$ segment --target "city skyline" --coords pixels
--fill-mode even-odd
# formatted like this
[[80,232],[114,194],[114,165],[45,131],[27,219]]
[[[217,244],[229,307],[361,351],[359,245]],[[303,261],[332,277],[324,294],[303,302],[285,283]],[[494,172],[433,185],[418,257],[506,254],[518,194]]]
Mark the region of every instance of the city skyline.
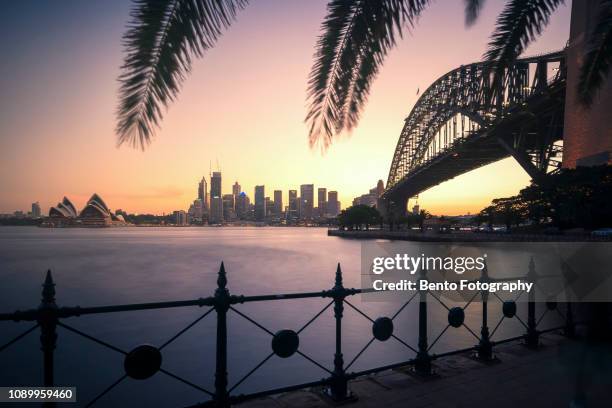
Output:
[[[216,224],[249,219],[258,222],[284,219],[288,221],[320,219],[337,216],[342,208],[341,203],[338,199],[338,191],[332,190],[328,191],[327,187],[318,187],[316,205],[314,199],[314,184],[300,184],[300,197],[294,189],[287,190],[287,201],[283,199],[283,190],[273,189],[271,195],[266,194],[265,185],[255,185],[252,196],[254,201],[251,205],[249,194],[242,189],[241,185],[237,180],[232,184],[231,193],[225,194],[222,188],[223,172],[215,171],[209,174],[210,188],[210,194],[205,190],[207,183],[206,176],[203,176],[197,187],[197,197],[189,206],[188,210],[179,209],[172,212],[175,217],[182,220],[185,214],[191,218],[177,223],[181,225],[190,221],[199,224],[205,223]],[[379,180],[377,189],[370,190],[371,195],[375,190],[376,200],[383,192],[383,181]],[[372,205],[377,205],[375,200]]]
[[[201,61],[195,62],[193,72],[176,102],[168,111],[154,144],[145,152],[115,147],[114,122],[117,94],[117,78],[122,54],[120,37],[128,18],[129,3],[123,1],[38,5],[31,3],[11,4],[1,27],[0,45],[4,52],[2,84],[5,93],[0,111],[0,161],[2,167],[0,213],[27,209],[33,201],[39,201],[44,213],[60,195],[69,195],[80,207],[86,203],[92,186],[116,207],[140,213],[170,213],[193,200],[193,187],[208,170],[208,163],[219,161],[226,179],[222,191],[232,191],[230,182],[239,179],[246,192],[263,183],[285,192],[299,187],[294,179],[337,190],[345,207],[381,179],[386,181],[392,154],[405,117],[421,92],[440,75],[461,64],[480,59],[502,2],[486,2],[480,21],[469,30],[464,28],[462,2],[432,5],[410,36],[392,51],[374,86],[361,122],[352,135],[334,144],[324,156],[308,148],[307,130],[303,122],[306,81],[325,8],[325,1],[275,3],[264,1],[252,5],[238,16],[239,21]],[[418,197],[420,204],[435,213],[458,214],[477,211],[494,198],[516,194],[530,179],[511,158],[440,185]],[[545,33],[526,53],[531,54],[563,48],[568,36],[569,7],[565,6],[555,15]],[[499,184],[499,174],[510,174]],[[48,64],[35,63],[42,57]],[[44,8],[35,14],[27,10]],[[26,156],[30,165],[22,166]]]

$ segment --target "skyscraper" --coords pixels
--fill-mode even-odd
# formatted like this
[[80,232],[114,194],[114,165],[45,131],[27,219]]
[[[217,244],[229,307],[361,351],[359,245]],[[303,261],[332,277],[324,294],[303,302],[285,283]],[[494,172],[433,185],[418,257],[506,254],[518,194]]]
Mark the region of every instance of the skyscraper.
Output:
[[327,189],[325,188],[318,188],[318,198],[317,202],[318,212],[317,216],[321,217],[325,216],[325,215],[327,211],[326,207],[327,199],[326,194],[327,196]]
[[235,211],[235,195],[231,194],[226,194],[222,196],[223,200],[223,218],[227,221],[231,221],[235,220],[236,216]]
[[265,190],[265,185],[260,185],[255,187],[255,221],[264,221],[266,214]]
[[288,197],[289,202],[288,203],[288,211],[287,218],[290,219],[297,219],[298,215],[298,202],[297,191],[295,190],[289,190]]
[[242,191],[241,188],[240,184],[236,181],[232,187],[232,193],[234,196],[238,196],[241,192]]
[[312,219],[313,215],[314,191],[314,184],[305,184],[300,186],[299,212],[300,219]]
[[246,193],[242,192],[236,197],[235,209],[236,207],[236,214],[238,218],[242,220],[247,218],[249,210],[250,201]]
[[203,177],[198,186],[198,199],[201,200],[203,210],[204,209],[208,209],[208,192],[207,183],[205,177]]
[[337,216],[340,212],[340,203],[338,200],[338,195],[337,191],[329,191],[328,193],[327,208],[327,215],[333,217]]
[[274,190],[274,215],[278,217],[280,217],[281,214],[283,210],[282,191],[283,190]]
[[217,196],[215,197],[211,197],[211,201],[209,219],[209,223],[214,224],[218,224],[223,222],[223,202],[222,197]]
[[32,203],[31,208],[31,217],[34,218],[40,218],[41,214],[41,208],[39,202],[34,202],[36,203]]
[[222,196],[222,179],[221,172],[213,172],[211,177],[210,196],[212,202],[212,198],[217,197],[221,198]]
[[266,216],[267,217],[271,216],[274,210],[272,203],[272,201],[269,196],[266,196],[265,198]]

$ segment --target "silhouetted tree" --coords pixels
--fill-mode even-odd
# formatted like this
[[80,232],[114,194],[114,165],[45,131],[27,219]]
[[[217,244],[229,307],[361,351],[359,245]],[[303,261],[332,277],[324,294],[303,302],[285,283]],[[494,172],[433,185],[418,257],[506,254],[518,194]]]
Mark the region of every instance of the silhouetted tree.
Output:
[[425,220],[431,218],[431,214],[428,211],[424,210],[420,210],[418,217],[419,229],[420,227],[421,231],[424,231],[424,226]]
[[511,224],[517,224],[522,221],[530,220],[535,224],[550,224],[559,228],[583,228],[592,229],[612,226],[612,215],[609,210],[609,204],[612,199],[612,166],[603,165],[595,167],[579,167],[575,169],[563,169],[557,173],[546,176],[539,184],[533,184],[520,191],[519,195],[512,197],[493,200],[492,205],[482,210],[479,215],[481,220],[486,220],[491,224],[495,222],[504,222],[508,228]]
[[369,230],[370,225],[379,224],[381,219],[381,215],[376,208],[365,205],[355,205],[343,210],[338,217],[338,222],[341,228],[356,229],[361,229],[362,225],[367,230]]

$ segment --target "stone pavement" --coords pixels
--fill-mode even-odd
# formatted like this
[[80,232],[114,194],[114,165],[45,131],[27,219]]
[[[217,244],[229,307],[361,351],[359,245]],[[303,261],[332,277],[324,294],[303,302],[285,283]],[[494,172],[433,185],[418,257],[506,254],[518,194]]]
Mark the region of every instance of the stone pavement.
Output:
[[[404,407],[417,408],[450,407],[569,407],[573,408],[612,407],[612,351],[610,346],[585,346],[584,342],[566,339],[560,335],[551,333],[541,337],[542,346],[536,350],[529,349],[518,341],[496,346],[495,351],[498,362],[483,363],[473,358],[469,353],[441,358],[435,361],[436,376],[426,379],[413,375],[409,368],[386,371],[354,380],[349,385],[358,400],[341,405],[347,408],[383,407],[387,408]],[[260,399],[240,404],[240,408],[326,408],[338,406],[323,396],[322,389],[308,389]]]

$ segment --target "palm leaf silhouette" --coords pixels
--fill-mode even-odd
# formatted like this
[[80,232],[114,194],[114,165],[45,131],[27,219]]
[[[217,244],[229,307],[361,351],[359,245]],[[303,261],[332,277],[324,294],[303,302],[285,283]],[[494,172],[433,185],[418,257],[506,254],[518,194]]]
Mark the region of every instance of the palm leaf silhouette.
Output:
[[323,33],[318,40],[314,63],[309,77],[308,88],[308,112],[305,120],[309,127],[309,138],[311,146],[320,143],[323,148],[328,146],[334,135],[344,130],[350,130],[356,125],[374,79],[390,48],[396,44],[396,38],[402,35],[402,28],[413,26],[416,19],[429,2],[428,0],[363,0],[359,1],[343,0],[332,0],[328,5],[328,13],[322,25]]
[[551,14],[555,11],[558,6],[565,2],[562,0],[509,0],[496,22],[496,27],[488,45],[488,49],[484,55],[484,59],[489,62],[493,77],[491,90],[495,90],[502,82],[506,69],[513,65],[517,59],[532,41],[536,39],[547,25]]
[[[127,143],[144,149],[150,142],[163,116],[163,109],[176,98],[183,81],[190,71],[192,57],[202,57],[206,50],[214,46],[220,35],[234,20],[238,11],[246,5],[249,0],[134,0],[130,23],[123,39],[126,54],[120,77],[120,98],[116,131],[119,145]],[[309,76],[307,96],[308,110],[305,120],[309,128],[309,139],[311,146],[319,144],[325,149],[337,134],[350,130],[357,124],[373,83],[388,52],[395,45],[403,30],[412,28],[431,0],[331,0],[328,4],[328,13],[322,25],[322,33],[317,43],[314,62]],[[532,41],[543,32],[551,15],[564,0],[509,0],[498,18],[484,58],[489,62],[493,76],[493,91],[503,80],[505,72]],[[612,0],[601,0],[601,11],[598,23],[589,40],[589,49],[582,68],[578,96],[586,105],[592,101],[592,96],[604,81],[609,70],[612,57]],[[482,8],[484,0],[464,0],[466,26],[473,24]]]
[[222,33],[233,21],[238,10],[246,6],[247,0],[135,0],[128,29],[123,37],[123,41],[126,54],[119,79],[120,85],[120,102],[117,114],[118,120],[116,131],[118,135],[118,146],[126,143],[144,149],[150,142],[154,134],[154,128],[158,126],[163,114],[163,107],[176,98],[182,82],[190,71],[192,56],[201,57],[205,51],[213,46]]
[[484,4],[484,0],[465,0],[465,22],[466,26],[470,26],[475,23]]

